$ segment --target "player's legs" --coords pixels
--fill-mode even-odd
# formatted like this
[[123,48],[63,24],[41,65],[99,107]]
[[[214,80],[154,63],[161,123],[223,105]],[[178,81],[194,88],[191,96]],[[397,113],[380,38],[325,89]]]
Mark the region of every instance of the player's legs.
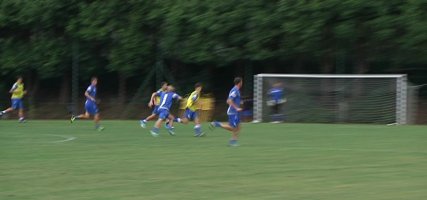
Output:
[[240,124],[232,131],[232,136],[231,140],[235,140],[237,142],[239,135],[241,127]]
[[89,119],[90,118],[90,114],[87,110],[86,112],[77,116],[74,116],[74,119]]
[[173,121],[185,124],[188,124],[189,121],[193,120],[192,118],[192,114],[190,110],[187,108],[184,113],[183,117],[181,118],[177,118]]
[[[155,137],[159,136],[159,130],[162,123],[167,119],[168,119],[169,115],[169,111],[165,109],[160,109],[159,112],[159,118],[154,125],[150,132],[153,137]],[[172,129],[168,129],[170,135],[174,135],[173,131],[170,130]]]
[[19,121],[22,122],[25,120],[24,113],[24,109],[22,108],[20,108],[18,112],[19,117]]
[[94,121],[96,130],[101,131],[105,128],[101,126],[100,123],[100,116],[99,112],[95,114],[94,117]]
[[194,129],[196,138],[197,137],[204,136],[204,134],[201,128],[201,125],[199,117],[198,118],[197,113],[194,118],[194,122],[195,124]]
[[180,118],[175,118],[175,116],[171,114],[170,113],[167,119],[169,120],[166,125],[167,128],[173,128],[173,125],[176,120]]
[[158,106],[155,106],[153,110],[152,114],[144,119],[140,120],[140,125],[142,128],[146,128],[146,123],[151,120],[152,120],[159,115],[158,108]]
[[19,103],[18,99],[11,99],[11,107],[8,108],[2,111],[1,110],[1,115],[2,115],[15,110],[18,109],[19,109]]
[[10,112],[14,110],[12,107],[10,107],[8,108],[1,112],[4,114]]
[[215,121],[211,123],[211,127],[220,127],[229,131],[230,131],[232,136],[229,142],[229,145],[232,146],[239,146],[237,142],[238,140],[240,129],[241,129],[240,124],[240,120],[239,115],[229,115],[229,120],[228,124],[226,124]]

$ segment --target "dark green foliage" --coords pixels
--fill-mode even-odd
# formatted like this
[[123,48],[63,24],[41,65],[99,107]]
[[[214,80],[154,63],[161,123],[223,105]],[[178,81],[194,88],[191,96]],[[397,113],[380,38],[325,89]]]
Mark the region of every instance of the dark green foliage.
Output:
[[[12,0],[1,0],[0,5],[0,76],[4,77],[21,73],[35,73],[41,79],[62,77],[71,66],[72,54],[71,46],[76,41],[79,45],[79,61],[82,75],[102,72],[117,72],[124,80],[146,72],[159,60],[167,60],[169,66],[240,66],[251,64],[256,68],[268,67],[273,62],[278,72],[311,72],[328,73],[343,72],[366,73],[372,71],[391,72],[403,72],[412,65],[425,66],[427,51],[427,4],[422,0],[401,1],[397,0],[330,0],[322,1],[268,0],[202,1],[198,0],[180,1],[144,1],[98,0],[90,1],[68,0],[42,0],[36,1]],[[337,70],[336,62],[345,58],[346,70]],[[180,69],[171,69],[175,73]]]

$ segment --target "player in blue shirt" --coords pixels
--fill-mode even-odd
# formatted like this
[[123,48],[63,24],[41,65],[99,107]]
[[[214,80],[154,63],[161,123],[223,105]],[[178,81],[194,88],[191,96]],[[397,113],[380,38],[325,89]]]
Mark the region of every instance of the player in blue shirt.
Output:
[[281,108],[286,101],[286,99],[284,97],[284,93],[282,85],[280,82],[278,82],[272,85],[274,86],[269,90],[268,95],[270,99],[271,100],[267,101],[267,105],[271,107],[271,112],[272,110],[271,117],[273,123],[278,123],[282,122],[284,117],[282,113],[281,112]]
[[154,106],[152,113],[152,114],[144,119],[140,120],[140,125],[142,128],[146,128],[146,123],[151,120],[158,116],[158,109],[160,101],[160,97],[162,93],[167,91],[168,83],[166,82],[162,82],[161,84],[161,88],[157,91],[153,93],[148,104],[149,107],[152,108]]
[[230,146],[234,147],[239,146],[238,141],[239,133],[241,129],[239,112],[241,112],[243,108],[240,108],[241,101],[240,88],[242,87],[243,83],[242,78],[238,77],[237,76],[234,80],[234,82],[235,86],[230,91],[228,96],[227,103],[229,107],[227,111],[228,119],[228,124],[224,124],[217,121],[212,122],[210,125],[211,128],[218,127],[224,128],[232,133],[232,136],[229,142],[229,146]]
[[97,87],[96,89],[98,79],[94,76],[91,80],[91,84],[87,89],[85,92],[86,101],[85,104],[85,108],[86,112],[83,114],[76,116],[73,115],[71,118],[71,123],[72,123],[77,119],[88,119],[92,115],[94,116],[95,128],[96,130],[101,131],[105,128],[100,125],[100,119],[99,110],[97,106],[96,93],[97,95]]
[[[159,136],[159,129],[162,123],[163,122],[170,117],[170,109],[172,105],[174,99],[182,100],[182,97],[175,93],[174,90],[175,90],[173,86],[169,84],[167,91],[162,93],[160,97],[160,102],[158,110],[159,115],[159,119],[156,122],[154,126],[151,130],[150,132],[153,137],[155,137]],[[171,125],[168,129],[169,134],[171,135],[175,135],[175,134]],[[174,119],[170,120],[173,121],[173,120]]]

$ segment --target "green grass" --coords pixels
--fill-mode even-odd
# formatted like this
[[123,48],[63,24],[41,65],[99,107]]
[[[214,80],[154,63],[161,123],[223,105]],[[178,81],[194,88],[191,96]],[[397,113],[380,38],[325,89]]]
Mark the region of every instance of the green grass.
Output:
[[[320,124],[244,124],[239,148],[226,147],[229,135],[225,130],[217,129],[211,133],[204,124],[208,136],[203,138],[192,138],[192,126],[176,125],[177,137],[169,136],[163,129],[160,137],[154,138],[150,136],[147,129],[140,128],[137,121],[106,121],[102,124],[107,128],[102,132],[94,131],[91,121],[78,121],[72,125],[65,121],[30,121],[25,124],[19,124],[15,121],[0,121],[0,200],[26,199],[43,200],[80,200],[183,199],[237,199],[338,200],[427,199],[427,126],[340,125]],[[65,142],[59,142],[73,136],[77,139]]]

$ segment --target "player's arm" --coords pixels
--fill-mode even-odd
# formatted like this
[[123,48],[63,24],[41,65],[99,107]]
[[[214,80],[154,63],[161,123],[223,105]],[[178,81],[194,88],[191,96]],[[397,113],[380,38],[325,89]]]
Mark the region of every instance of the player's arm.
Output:
[[150,100],[148,104],[149,107],[152,107],[153,105],[154,99],[156,96],[160,96],[160,93],[159,92],[156,92],[152,93]]
[[174,95],[173,93],[173,98],[178,100],[182,100],[183,98],[179,95],[175,93]]
[[227,101],[227,104],[234,108],[238,111],[242,111],[242,108],[241,108],[233,102],[233,97],[231,96],[227,99],[226,103]]
[[10,90],[9,93],[13,93],[18,87],[17,83],[16,85],[15,83]]
[[91,101],[96,101],[96,99],[94,97],[90,96],[89,92],[87,91],[86,90],[85,95],[87,98],[93,100]]

